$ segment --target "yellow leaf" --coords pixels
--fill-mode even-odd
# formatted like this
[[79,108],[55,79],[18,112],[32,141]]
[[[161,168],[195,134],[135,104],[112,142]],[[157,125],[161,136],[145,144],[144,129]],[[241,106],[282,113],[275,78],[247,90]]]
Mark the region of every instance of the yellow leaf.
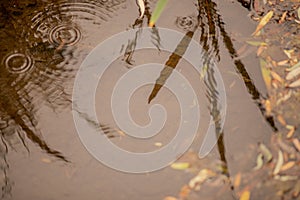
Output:
[[263,78],[265,82],[266,86],[268,90],[269,92],[271,88],[271,75],[270,71],[267,67],[267,64],[265,60],[261,59],[260,60],[260,64]]
[[240,200],[250,200],[250,191],[246,190],[242,193],[242,194],[240,198]]
[[273,16],[274,11],[273,13],[273,11],[269,11],[261,20],[257,27],[255,31],[252,35],[253,36],[259,35],[258,34],[258,33],[270,20]]
[[180,162],[176,163],[173,163],[171,166],[171,168],[178,170],[182,170],[186,169],[190,167],[190,163],[184,162]]
[[234,188],[238,188],[240,186],[241,180],[241,173],[240,172],[235,176],[234,183]]

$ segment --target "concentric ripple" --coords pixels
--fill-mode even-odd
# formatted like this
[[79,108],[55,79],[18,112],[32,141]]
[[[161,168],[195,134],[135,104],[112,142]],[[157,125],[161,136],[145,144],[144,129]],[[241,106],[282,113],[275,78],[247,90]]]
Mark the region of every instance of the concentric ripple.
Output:
[[177,18],[176,23],[177,27],[186,31],[189,31],[194,29],[197,24],[197,21],[195,17],[193,16],[182,16]]
[[108,21],[109,18],[112,18],[113,14],[119,9],[121,4],[127,0],[107,0],[93,1],[95,0],[87,1],[83,0],[79,0],[75,2],[69,1],[61,1],[56,3],[50,4],[31,18],[31,29],[34,31],[35,37],[42,38],[44,42],[48,41],[53,44],[60,45],[62,44],[70,46],[70,45],[74,45],[80,41],[82,33],[83,28],[92,26],[99,25],[103,22]]
[[69,45],[73,45],[77,43],[80,39],[81,38],[81,34],[80,30],[77,27],[73,26],[63,25],[59,25],[52,28],[49,33],[49,41],[54,44],[61,45],[59,44]]
[[8,55],[4,60],[4,64],[7,70],[11,73],[17,74],[24,73],[31,70],[33,66],[33,61],[31,57],[26,54],[20,53],[15,53]]

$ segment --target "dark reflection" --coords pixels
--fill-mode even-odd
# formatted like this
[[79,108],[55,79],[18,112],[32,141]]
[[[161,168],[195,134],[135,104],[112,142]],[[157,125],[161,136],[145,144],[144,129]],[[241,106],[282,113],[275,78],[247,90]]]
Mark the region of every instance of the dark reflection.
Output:
[[[138,17],[133,24],[132,27],[134,29],[136,28],[137,30],[133,39],[128,41],[128,43],[126,46],[126,47],[123,59],[128,65],[132,66],[134,63],[133,56],[136,49],[137,44],[139,36],[141,35],[143,26],[146,21],[146,25],[148,25],[150,21],[151,15],[149,4],[150,3],[146,0],[144,1],[145,5],[145,10],[144,15],[142,18]],[[152,44],[154,44],[157,49],[160,50],[160,38],[159,33],[156,27],[153,27],[152,32],[152,41],[151,39]]]

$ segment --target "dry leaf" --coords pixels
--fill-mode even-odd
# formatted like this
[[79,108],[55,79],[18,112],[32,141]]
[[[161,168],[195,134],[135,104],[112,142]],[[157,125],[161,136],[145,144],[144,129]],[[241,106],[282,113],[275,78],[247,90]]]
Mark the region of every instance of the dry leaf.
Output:
[[286,77],[286,80],[291,80],[300,74],[300,67],[298,67],[288,73]]
[[269,11],[261,20],[258,25],[255,31],[252,35],[253,36],[257,36],[259,31],[268,23],[273,16],[274,11],[273,13],[273,11]]
[[291,161],[285,164],[281,167],[280,171],[285,171],[291,168],[295,165],[295,161]]
[[280,24],[284,22],[287,14],[287,11],[285,11],[282,15],[282,16],[279,22]]
[[283,154],[281,150],[278,151],[278,156],[276,165],[274,169],[273,174],[274,175],[278,174],[282,166],[284,161],[283,158]]
[[202,169],[198,174],[198,175],[194,177],[194,178],[190,180],[189,185],[189,187],[197,191],[198,190],[200,190],[201,184],[206,180],[209,178],[210,178],[216,175],[214,172],[208,169]]
[[291,138],[293,135],[295,131],[295,127],[294,126],[288,127],[291,125],[287,125],[286,128],[289,129],[289,132],[288,132],[286,137],[289,138]]
[[282,83],[284,82],[282,78],[275,72],[272,71],[270,72],[273,78],[279,82]]
[[278,62],[277,63],[278,66],[283,66],[288,64],[289,60],[283,60]]
[[295,146],[298,151],[299,153],[300,151],[300,143],[298,139],[296,138],[294,138],[293,141],[294,146]]
[[295,69],[300,67],[300,62],[297,63],[290,68],[287,68],[286,71],[290,71],[295,70]]
[[297,80],[288,85],[288,87],[292,88],[299,87],[300,85],[300,79]]
[[281,125],[286,126],[286,122],[282,115],[278,114],[280,115],[277,115],[277,119],[280,123]]
[[242,192],[244,193],[241,194],[240,200],[250,200],[250,191],[246,190]]
[[272,109],[270,100],[265,100],[265,104],[266,114],[268,116],[272,115],[271,114]]
[[269,92],[271,89],[271,78],[270,71],[267,67],[267,64],[265,60],[261,59],[260,60],[260,64],[263,78],[265,82],[266,86]]
[[180,195],[180,199],[186,199],[189,195],[191,191],[191,189],[188,185],[184,185],[181,189],[180,192],[179,197]]
[[234,183],[234,188],[238,188],[240,186],[241,180],[241,173],[240,172],[235,176]]

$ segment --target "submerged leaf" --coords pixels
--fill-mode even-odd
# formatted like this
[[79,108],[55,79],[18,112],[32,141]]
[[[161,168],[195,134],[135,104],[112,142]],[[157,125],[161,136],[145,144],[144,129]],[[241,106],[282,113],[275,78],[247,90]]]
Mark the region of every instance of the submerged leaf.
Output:
[[276,165],[273,172],[274,175],[278,174],[282,166],[284,161],[283,158],[283,154],[281,150],[278,151],[278,156]]
[[167,3],[168,0],[159,0],[157,3],[155,8],[150,19],[149,26],[152,27],[153,27],[156,22],[160,16]]
[[254,33],[252,34],[253,36],[258,34],[258,33],[270,20],[273,16],[274,11],[273,13],[273,11],[269,11],[261,20],[258,25]]
[[261,59],[260,60],[260,64],[263,78],[265,82],[266,86],[268,90],[269,92],[271,88],[271,75],[270,71],[267,67],[267,64],[265,60]]
[[280,171],[285,171],[291,168],[295,165],[295,161],[291,161],[285,164],[281,167]]
[[300,67],[298,67],[288,73],[286,77],[287,80],[291,80],[300,74]]

